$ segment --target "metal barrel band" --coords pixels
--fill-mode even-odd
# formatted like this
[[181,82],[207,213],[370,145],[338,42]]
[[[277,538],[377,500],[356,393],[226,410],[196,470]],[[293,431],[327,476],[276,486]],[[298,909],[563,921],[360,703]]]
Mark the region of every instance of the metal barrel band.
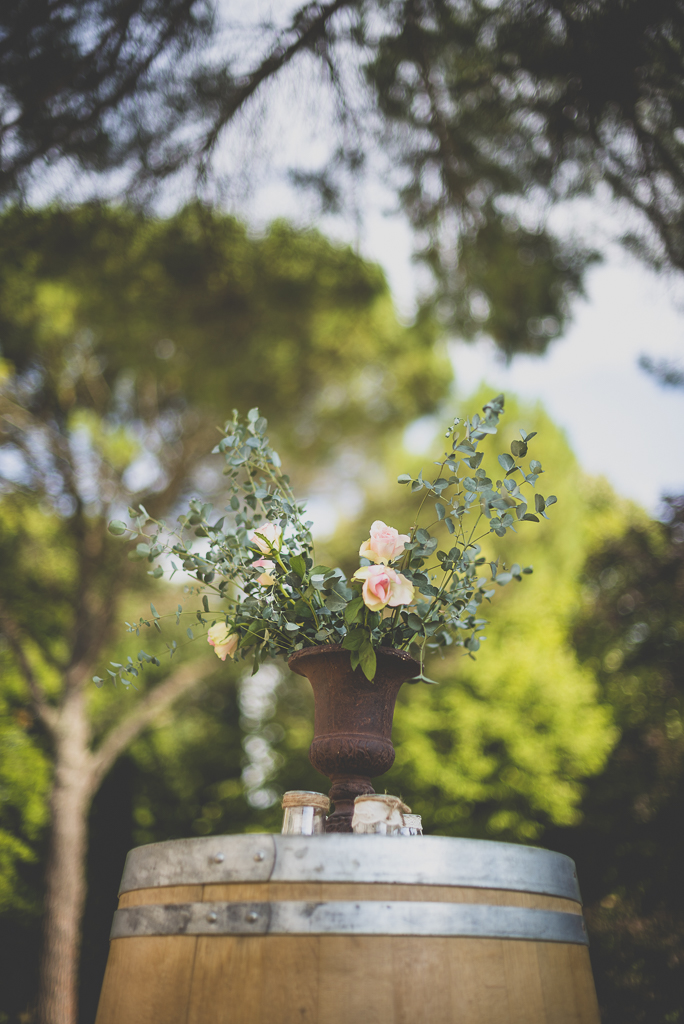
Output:
[[338,882],[443,885],[512,890],[560,897],[582,902],[573,863],[567,856],[537,848],[489,841],[438,837],[415,837],[331,834],[317,836],[253,835],[215,836],[164,842],[134,849],[128,855],[119,892],[170,885],[240,882]]
[[111,939],[139,936],[204,935],[370,935],[438,936],[511,939],[589,945],[582,915],[555,911],[476,904],[454,904],[427,902],[399,902],[356,901],[323,902],[284,901],[280,902],[215,902],[141,906],[121,909],[115,912]]

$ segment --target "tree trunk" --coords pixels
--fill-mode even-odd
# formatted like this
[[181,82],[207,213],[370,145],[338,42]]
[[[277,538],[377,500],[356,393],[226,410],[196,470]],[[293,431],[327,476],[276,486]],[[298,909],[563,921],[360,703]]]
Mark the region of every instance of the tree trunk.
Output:
[[55,771],[51,801],[51,828],[46,876],[43,933],[43,943],[38,1001],[38,1024],[76,1024],[78,1017],[78,970],[80,947],[80,929],[86,893],[85,863],[87,848],[87,816],[92,796],[92,772],[84,694],[80,688],[68,695],[60,711],[55,733]]

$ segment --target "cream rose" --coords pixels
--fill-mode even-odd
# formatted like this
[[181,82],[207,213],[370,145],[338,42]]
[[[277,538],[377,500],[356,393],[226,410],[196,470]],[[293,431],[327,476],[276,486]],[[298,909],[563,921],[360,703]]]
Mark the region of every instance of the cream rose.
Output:
[[[275,568],[275,564],[272,560],[261,558],[253,563],[252,568],[262,568],[266,570],[270,570]],[[257,578],[257,582],[263,586],[267,586],[275,584],[276,580],[269,572],[264,572]]]
[[226,656],[234,657],[239,641],[238,633],[229,633],[229,627],[224,623],[219,623],[209,628],[207,637],[209,644],[213,646],[216,654],[222,661],[226,661]]
[[387,570],[392,574],[392,579],[390,589],[390,599],[388,603],[390,607],[394,607],[408,605],[413,602],[415,594],[415,589],[412,583],[402,574],[391,569]]
[[370,529],[370,539],[363,543],[359,551],[359,555],[375,563],[386,563],[402,555],[404,551],[404,544],[410,540],[409,535],[400,535],[396,529],[388,526],[383,521],[374,521]]
[[282,543],[282,530],[280,526],[271,522],[267,522],[250,533],[249,538],[250,542],[260,551],[268,555],[273,549],[279,551]]
[[388,605],[392,607],[411,604],[414,597],[414,587],[403,575],[390,568],[383,565],[374,565],[359,568],[354,574],[352,579],[363,581],[362,597],[365,604],[371,611],[379,611]]

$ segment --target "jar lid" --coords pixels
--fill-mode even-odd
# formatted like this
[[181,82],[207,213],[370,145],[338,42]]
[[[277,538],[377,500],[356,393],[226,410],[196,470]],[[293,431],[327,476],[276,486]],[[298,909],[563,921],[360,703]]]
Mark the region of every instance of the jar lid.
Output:
[[355,806],[363,802],[376,802],[385,805],[388,809],[397,810],[403,814],[410,813],[411,809],[396,796],[385,794],[369,794],[355,797]]
[[330,799],[324,794],[312,791],[288,791],[282,797],[282,808],[311,806],[328,812],[330,807]]

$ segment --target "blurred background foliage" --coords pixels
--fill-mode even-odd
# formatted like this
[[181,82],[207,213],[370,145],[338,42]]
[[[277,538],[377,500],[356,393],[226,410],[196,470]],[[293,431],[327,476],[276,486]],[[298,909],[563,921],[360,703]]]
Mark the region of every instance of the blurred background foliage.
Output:
[[237,220],[196,203],[168,219],[93,203],[72,209],[7,209],[0,224],[0,328],[4,357],[22,374],[42,366],[55,380],[56,400],[63,414],[79,407],[64,360],[78,344],[102,379],[101,409],[113,387],[123,400],[134,379],[149,408],[173,408],[178,401],[220,418],[235,406],[263,406],[283,441],[318,456],[334,445],[338,435],[362,437],[370,425],[389,429],[431,410],[449,389],[450,365],[438,344],[435,322],[425,315],[409,327],[398,323],[383,272],[347,248],[335,245],[313,230],[298,230],[282,222],[273,223],[264,235],[253,235]]
[[[0,226],[0,337],[2,345],[0,539],[0,599],[20,621],[26,655],[49,695],[57,692],[62,662],[78,622],[83,550],[90,544],[90,595],[100,610],[99,658],[120,661],[133,648],[119,624],[146,611],[151,598],[163,612],[176,607],[177,588],[151,581],[105,531],[106,520],[124,499],[162,502],[168,514],[183,494],[200,492],[220,505],[221,477],[209,456],[216,422],[236,406],[260,405],[302,494],[328,498],[340,512],[336,529],[319,541],[322,561],[351,568],[371,520],[381,517],[404,531],[415,506],[395,476],[427,466],[442,446],[438,429],[426,455],[411,454],[404,444],[406,426],[428,414],[437,423],[481,406],[490,388],[456,405],[437,318],[406,326],[397,321],[381,270],[317,234],[278,223],[258,237],[234,220],[197,205],[165,220],[99,204],[71,209],[8,210]],[[645,1024],[680,1020],[684,945],[679,867],[682,851],[682,691],[684,510],[673,498],[664,521],[655,521],[582,472],[561,432],[540,407],[526,407],[508,395],[501,437],[507,445],[519,429],[539,431],[532,454],[550,469],[543,488],[559,496],[547,522],[519,533],[505,548],[506,561],[534,565],[534,575],[496,595],[488,637],[475,661],[446,655],[428,666],[439,687],[403,687],[395,720],[396,766],[377,786],[399,794],[423,816],[427,832],[542,844],[576,857],[587,904],[597,982],[605,1022]],[[236,667],[212,662],[212,671],[125,751],[103,783],[91,807],[88,888],[81,973],[81,1020],[93,1021],[123,858],[130,847],[171,837],[279,829],[279,794],[289,788],[328,788],[308,762],[313,707],[309,683],[277,666],[247,678]],[[17,653],[5,636],[0,642],[0,1021],[25,1023],[35,986],[51,753],[17,668]],[[93,686],[87,697],[95,738],[144,694]],[[165,660],[139,683],[142,691],[169,671]],[[205,652],[190,644],[182,654],[189,661]],[[66,484],[76,474],[78,503]]]

